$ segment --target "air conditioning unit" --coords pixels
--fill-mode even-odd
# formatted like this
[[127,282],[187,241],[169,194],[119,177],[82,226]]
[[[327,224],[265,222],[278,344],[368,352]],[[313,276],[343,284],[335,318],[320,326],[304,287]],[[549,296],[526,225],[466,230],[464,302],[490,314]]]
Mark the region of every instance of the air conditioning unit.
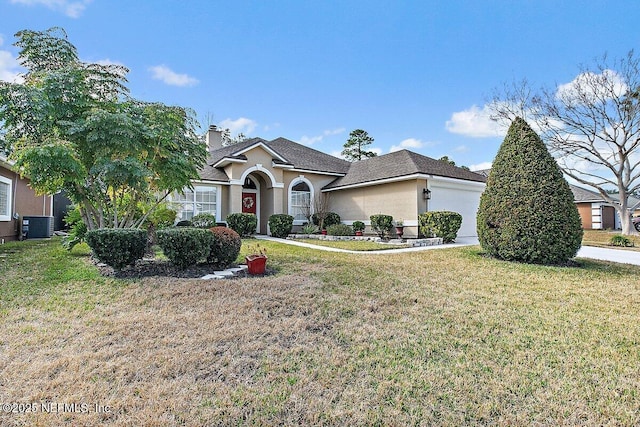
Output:
[[22,231],[27,239],[40,238],[49,238],[53,235],[54,229],[54,217],[48,216],[22,216]]

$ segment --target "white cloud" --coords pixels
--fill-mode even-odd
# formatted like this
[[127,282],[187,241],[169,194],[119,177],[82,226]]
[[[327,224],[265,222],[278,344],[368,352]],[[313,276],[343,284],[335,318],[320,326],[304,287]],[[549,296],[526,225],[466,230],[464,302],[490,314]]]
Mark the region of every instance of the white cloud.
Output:
[[398,151],[404,149],[417,149],[436,145],[436,142],[425,142],[421,140],[414,138],[409,138],[400,142],[399,145],[392,145],[388,152],[393,152]]
[[491,113],[489,108],[485,105],[482,109],[474,105],[469,109],[453,113],[450,120],[447,121],[445,125],[447,130],[452,133],[478,138],[505,136],[506,130],[500,124],[490,118]]
[[152,73],[152,77],[157,80],[161,80],[163,82],[168,85],[184,87],[189,86],[193,86],[199,83],[197,79],[190,76],[186,74],[179,74],[164,65],[159,65],[148,68]]
[[471,171],[477,171],[486,169],[490,169],[492,166],[492,162],[484,162],[482,163],[471,165],[469,167]]
[[44,5],[50,9],[64,13],[67,16],[73,18],[78,18],[86,8],[93,0],[82,0],[78,1],[60,0],[9,0],[13,4],[21,4],[29,6],[40,5]]
[[600,74],[590,72],[586,72],[578,75],[574,80],[568,83],[559,85],[556,92],[557,97],[569,103],[574,103],[593,102],[597,100],[605,100],[620,97],[628,91],[628,87],[624,80],[619,74],[612,70],[607,69]]
[[321,135],[311,136],[303,135],[300,139],[301,144],[309,146],[322,141],[325,137],[339,134],[345,132],[345,128],[337,128],[335,129],[325,130]]
[[[0,50],[0,81],[15,83],[21,83],[25,80],[19,75],[22,68],[19,64],[16,58],[8,51],[4,50]],[[0,46],[2,46],[4,42],[3,38],[0,34]]]
[[254,131],[257,125],[257,122],[248,118],[242,117],[234,120],[228,118],[220,122],[219,125],[222,129],[228,129],[232,135],[236,135],[240,133],[247,135]]

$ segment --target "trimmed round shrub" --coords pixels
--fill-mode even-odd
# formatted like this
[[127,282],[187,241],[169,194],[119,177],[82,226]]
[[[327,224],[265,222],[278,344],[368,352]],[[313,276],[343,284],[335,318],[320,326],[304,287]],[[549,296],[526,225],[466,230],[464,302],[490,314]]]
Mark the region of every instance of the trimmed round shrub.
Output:
[[485,189],[481,197],[477,218],[477,228],[479,240],[484,251],[494,257],[506,260],[539,264],[562,264],[574,257],[580,247],[583,233],[580,219],[573,195],[557,164],[540,138],[522,118],[516,118],[511,125],[494,161]]
[[157,232],[158,243],[169,260],[174,264],[180,268],[185,268],[196,264],[198,261],[206,259],[209,255],[214,236],[209,230],[190,227],[163,228]]
[[393,217],[389,215],[379,214],[375,215],[370,215],[371,229],[375,232],[382,238],[388,237],[394,229]]
[[119,271],[126,266],[131,265],[143,257],[146,249],[147,241],[147,234],[146,230],[136,229],[112,229],[100,229],[88,231],[85,236],[86,242],[92,250],[95,257],[102,262]]
[[286,238],[291,232],[293,225],[294,217],[290,215],[284,214],[275,214],[270,216],[268,221],[270,232],[273,237]]
[[421,234],[425,236],[435,236],[443,239],[444,243],[454,242],[462,223],[462,217],[459,213],[448,211],[432,211],[419,214],[419,226]]
[[201,213],[191,218],[191,222],[193,227],[210,229],[211,228],[217,226],[217,221],[214,215],[207,213]]
[[364,222],[360,221],[354,221],[352,225],[354,231],[364,231],[366,226]]
[[354,232],[352,227],[348,225],[344,224],[334,224],[328,227],[327,228],[327,234],[333,236],[350,236],[354,235]]
[[[333,212],[326,212],[323,225],[326,230],[330,225],[341,224],[341,217],[337,213]],[[320,226],[320,217],[318,213],[314,213],[311,218],[314,225]]]
[[257,218],[255,214],[245,213],[234,213],[227,216],[226,221],[229,227],[238,233],[241,237],[245,237],[253,235],[256,231],[257,226],[258,222]]
[[216,226],[209,230],[213,235],[214,238],[210,246],[210,253],[207,258],[207,262],[214,265],[217,268],[224,269],[233,264],[236,260],[239,254],[242,242],[240,236],[231,228],[220,226]]

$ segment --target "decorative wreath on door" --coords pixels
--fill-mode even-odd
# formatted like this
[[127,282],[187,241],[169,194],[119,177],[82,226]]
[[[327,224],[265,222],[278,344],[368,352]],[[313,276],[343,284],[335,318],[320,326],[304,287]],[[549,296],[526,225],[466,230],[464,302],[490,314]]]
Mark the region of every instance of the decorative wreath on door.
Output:
[[246,209],[250,209],[254,206],[254,202],[253,197],[245,197],[243,200],[243,205]]

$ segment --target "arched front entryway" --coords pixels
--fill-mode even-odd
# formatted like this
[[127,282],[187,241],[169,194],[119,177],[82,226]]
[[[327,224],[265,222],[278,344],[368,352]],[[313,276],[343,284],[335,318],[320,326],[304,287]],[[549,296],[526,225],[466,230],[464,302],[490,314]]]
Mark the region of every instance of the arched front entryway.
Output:
[[268,220],[271,215],[275,213],[283,213],[284,200],[283,202],[284,184],[276,180],[274,172],[264,167],[260,164],[256,164],[255,166],[245,169],[241,176],[237,181],[233,179],[231,191],[231,208],[232,212],[248,212],[255,213],[258,219],[258,227],[257,232],[260,234],[268,234]]

